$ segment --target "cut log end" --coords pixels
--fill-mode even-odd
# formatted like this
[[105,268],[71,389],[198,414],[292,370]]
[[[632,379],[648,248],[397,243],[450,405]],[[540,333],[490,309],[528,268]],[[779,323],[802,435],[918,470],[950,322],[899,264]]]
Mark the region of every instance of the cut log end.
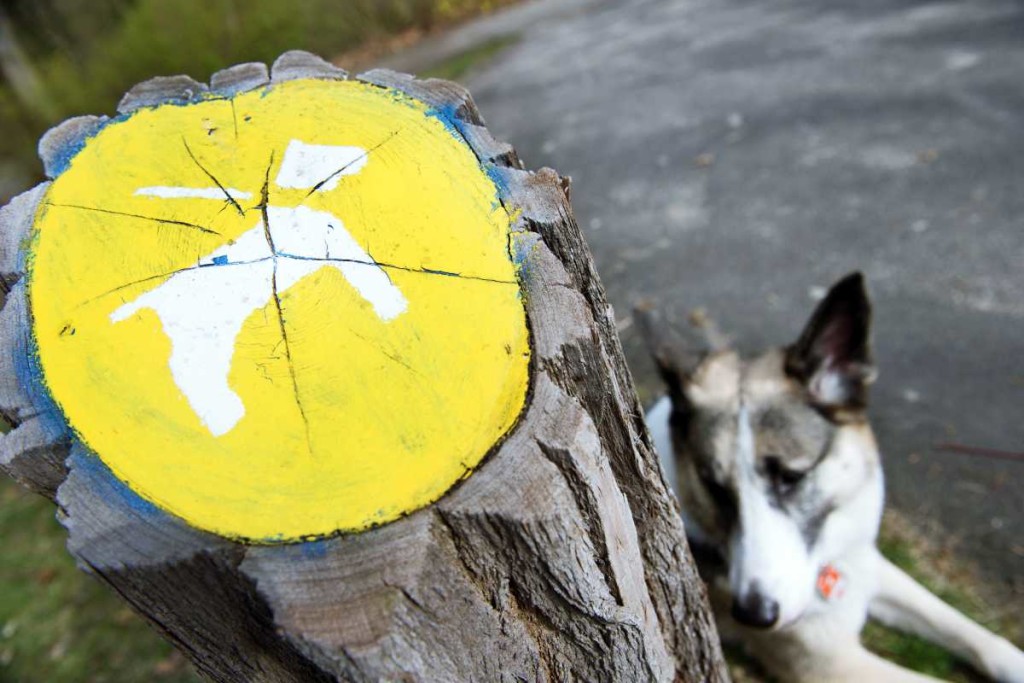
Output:
[[[272,65],[244,64],[216,73],[208,87],[185,77],[154,79],[131,89],[117,109],[144,113],[155,140],[132,128],[132,115],[114,124],[91,116],[65,123],[46,136],[39,149],[53,181],[0,211],[0,268],[21,280],[26,249],[32,249],[33,276],[3,308],[0,409],[25,421],[0,440],[0,465],[35,489],[57,496],[73,555],[138,609],[213,680],[589,680],[726,680],[713,623],[669,492],[647,436],[604,293],[571,210],[566,182],[553,171],[526,172],[511,146],[491,138],[467,90],[454,84],[376,70],[355,78],[308,53],[290,52]],[[58,438],[42,429],[30,379],[56,397],[77,437]],[[89,154],[116,146],[121,165],[95,166]],[[36,375],[17,369],[38,350]],[[147,149],[160,153],[161,165],[147,164]]]

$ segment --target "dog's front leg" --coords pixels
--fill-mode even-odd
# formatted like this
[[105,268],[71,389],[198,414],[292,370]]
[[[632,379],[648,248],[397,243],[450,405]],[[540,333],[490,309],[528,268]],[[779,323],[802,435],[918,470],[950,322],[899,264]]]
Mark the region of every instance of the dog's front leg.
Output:
[[869,616],[890,627],[920,636],[945,648],[993,679],[1005,683],[1024,683],[1024,654],[1007,640],[990,632],[939,599],[879,554],[878,591],[869,606]]

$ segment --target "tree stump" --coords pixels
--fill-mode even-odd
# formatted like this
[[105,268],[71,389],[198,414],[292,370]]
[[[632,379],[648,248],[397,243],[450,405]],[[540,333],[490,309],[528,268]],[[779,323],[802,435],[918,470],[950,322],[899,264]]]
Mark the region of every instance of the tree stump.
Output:
[[215,74],[209,87],[182,76],[147,80],[126,94],[115,117],[78,117],[48,132],[39,145],[49,181],[16,198],[0,212],[0,268],[9,293],[0,316],[4,351],[0,371],[0,410],[14,428],[0,439],[0,466],[26,486],[55,500],[75,558],[137,609],[214,681],[446,680],[725,680],[716,634],[675,507],[650,443],[600,282],[568,203],[568,182],[552,171],[526,172],[511,147],[492,139],[467,92],[455,84],[375,70],[355,78],[309,54],[290,51],[272,65],[242,64]]

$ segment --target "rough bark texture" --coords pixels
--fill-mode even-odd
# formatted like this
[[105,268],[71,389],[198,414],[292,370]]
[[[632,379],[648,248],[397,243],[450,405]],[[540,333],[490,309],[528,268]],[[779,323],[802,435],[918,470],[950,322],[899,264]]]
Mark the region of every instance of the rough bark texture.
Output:
[[[614,327],[611,311],[569,204],[568,183],[553,171],[525,172],[512,148],[491,138],[467,91],[454,84],[377,70],[358,76],[365,82],[399,89],[433,106],[459,131],[498,185],[501,199],[515,219],[513,244],[522,258],[521,283],[534,345],[531,392],[519,423],[473,475],[435,504],[398,521],[364,533],[296,545],[246,546],[199,531],[140,500],[76,443],[32,378],[33,355],[21,255],[45,184],[17,198],[0,213],[0,267],[11,292],[1,313],[0,411],[15,428],[0,439],[0,465],[29,488],[55,499],[69,534],[68,546],[83,568],[106,582],[186,653],[200,671],[216,681],[447,680],[719,681],[726,678],[705,592],[694,569],[681,524],[652,447]],[[286,53],[268,70],[261,64],[240,65],[213,75],[210,88],[184,77],[154,79],[131,89],[117,108],[122,113],[164,102],[186,102],[209,90],[227,96],[271,82],[296,78],[347,78],[346,73],[306,53]],[[39,151],[49,174],[59,174],[69,149],[81,144],[102,120],[87,116],[69,121],[43,137]]]

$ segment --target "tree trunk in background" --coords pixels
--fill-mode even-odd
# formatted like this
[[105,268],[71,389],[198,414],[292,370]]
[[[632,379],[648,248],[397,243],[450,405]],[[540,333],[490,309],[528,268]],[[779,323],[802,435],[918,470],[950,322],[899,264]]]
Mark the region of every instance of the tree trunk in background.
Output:
[[[49,182],[20,196],[0,213],[0,265],[4,279],[16,283],[0,316],[4,355],[0,362],[0,409],[16,428],[0,438],[0,465],[25,485],[56,500],[69,537],[68,547],[83,568],[106,582],[180,648],[203,674],[216,681],[444,680],[727,681],[704,588],[694,568],[677,511],[649,439],[606,298],[569,203],[568,182],[551,170],[525,171],[511,146],[492,139],[468,93],[456,84],[376,70],[358,76],[360,81],[404,93],[430,106],[472,151],[498,188],[501,203],[513,219],[514,242],[509,246],[521,259],[519,283],[530,329],[531,373],[529,394],[517,423],[474,472],[436,502],[384,526],[322,540],[278,545],[249,545],[200,530],[138,499],[76,440],[52,424],[53,409],[31,371],[33,342],[21,251]],[[297,78],[346,79],[345,73],[306,53],[283,54],[269,72],[264,65],[240,65],[214,75],[210,88],[224,97]],[[51,131],[39,146],[49,176],[59,175],[70,149],[87,142],[103,120],[82,116]],[[119,111],[199,98],[207,88],[181,76],[140,83],[122,101]]]

